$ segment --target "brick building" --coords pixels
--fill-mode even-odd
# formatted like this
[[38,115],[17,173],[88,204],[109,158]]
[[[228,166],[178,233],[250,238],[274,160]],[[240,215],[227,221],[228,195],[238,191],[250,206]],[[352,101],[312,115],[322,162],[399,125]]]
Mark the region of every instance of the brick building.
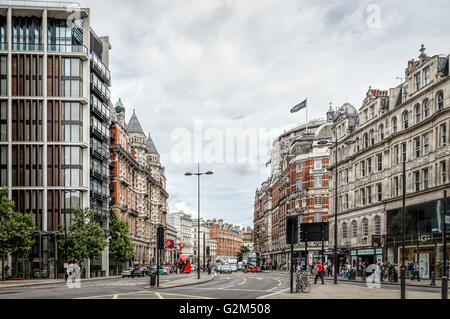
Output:
[[242,235],[240,228],[236,226],[223,222],[223,220],[218,220],[214,219],[212,220],[208,220],[206,224],[209,224],[210,234],[210,239],[217,242],[217,246],[216,259],[227,262],[230,259],[235,259],[241,247],[243,242]]

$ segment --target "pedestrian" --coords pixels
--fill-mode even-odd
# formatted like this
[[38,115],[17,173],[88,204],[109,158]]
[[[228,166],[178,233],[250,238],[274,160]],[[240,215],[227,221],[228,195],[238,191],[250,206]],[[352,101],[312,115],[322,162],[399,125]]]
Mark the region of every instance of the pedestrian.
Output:
[[399,265],[395,264],[394,269],[394,281],[397,282],[398,282],[398,266]]
[[408,270],[410,275],[410,279],[413,280],[414,280],[414,273],[415,263],[412,261],[411,261],[408,266]]
[[414,278],[417,278],[417,281],[420,282],[420,269],[418,264],[415,264],[414,269]]
[[364,280],[366,279],[366,266],[364,262],[363,262],[361,266],[361,279]]
[[314,284],[317,284],[318,277],[319,279],[320,277],[322,284],[324,284],[323,273],[323,266],[321,262],[319,261],[316,265],[315,270],[316,268],[316,272]]

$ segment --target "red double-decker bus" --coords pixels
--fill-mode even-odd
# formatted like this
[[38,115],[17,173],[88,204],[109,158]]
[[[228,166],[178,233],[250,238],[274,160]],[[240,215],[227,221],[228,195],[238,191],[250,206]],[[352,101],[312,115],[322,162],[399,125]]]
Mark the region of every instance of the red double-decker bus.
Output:
[[246,271],[251,272],[257,272],[255,273],[261,272],[261,256],[259,252],[249,252],[244,256],[244,260]]
[[180,273],[191,273],[191,267],[190,256],[186,254],[180,255],[178,265],[178,266],[180,270]]

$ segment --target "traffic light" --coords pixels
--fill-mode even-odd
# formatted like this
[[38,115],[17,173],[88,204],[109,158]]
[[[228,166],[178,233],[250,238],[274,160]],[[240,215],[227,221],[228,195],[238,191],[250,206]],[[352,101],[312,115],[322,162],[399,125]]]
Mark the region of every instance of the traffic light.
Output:
[[209,257],[210,257],[210,248],[208,245],[206,248],[206,256]]
[[298,217],[296,216],[287,216],[286,221],[286,243],[289,245],[298,243]]
[[157,228],[157,245],[158,249],[163,250],[164,248],[164,228],[165,227],[161,226]]

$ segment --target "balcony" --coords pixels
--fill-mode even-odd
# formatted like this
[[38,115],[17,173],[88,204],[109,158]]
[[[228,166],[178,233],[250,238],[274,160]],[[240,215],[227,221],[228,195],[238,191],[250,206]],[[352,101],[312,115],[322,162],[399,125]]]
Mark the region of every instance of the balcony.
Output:
[[39,44],[23,43],[13,43],[13,46],[12,51],[16,52],[19,51],[27,52],[28,51],[43,51],[44,49],[44,48],[43,44]]
[[92,134],[100,140],[105,143],[108,143],[109,141],[109,136],[108,136],[104,134],[95,126],[91,124],[91,130]]
[[85,61],[86,59],[87,61],[88,50],[86,46],[77,44],[48,44],[47,49],[49,53],[66,53],[69,55],[73,54],[82,55]]
[[109,70],[102,62],[94,53],[91,53],[90,59],[91,63],[91,69],[109,86],[111,86],[111,74]]
[[91,155],[92,155],[96,158],[103,161],[109,161],[109,153],[102,152],[102,151],[95,147],[91,145]]
[[108,182],[109,180],[109,172],[107,171],[103,171],[95,169],[96,168],[91,168],[91,176],[99,180],[104,182]]
[[105,103],[109,104],[110,96],[110,92],[108,88],[106,87],[96,75],[92,73],[91,76],[91,90]]

